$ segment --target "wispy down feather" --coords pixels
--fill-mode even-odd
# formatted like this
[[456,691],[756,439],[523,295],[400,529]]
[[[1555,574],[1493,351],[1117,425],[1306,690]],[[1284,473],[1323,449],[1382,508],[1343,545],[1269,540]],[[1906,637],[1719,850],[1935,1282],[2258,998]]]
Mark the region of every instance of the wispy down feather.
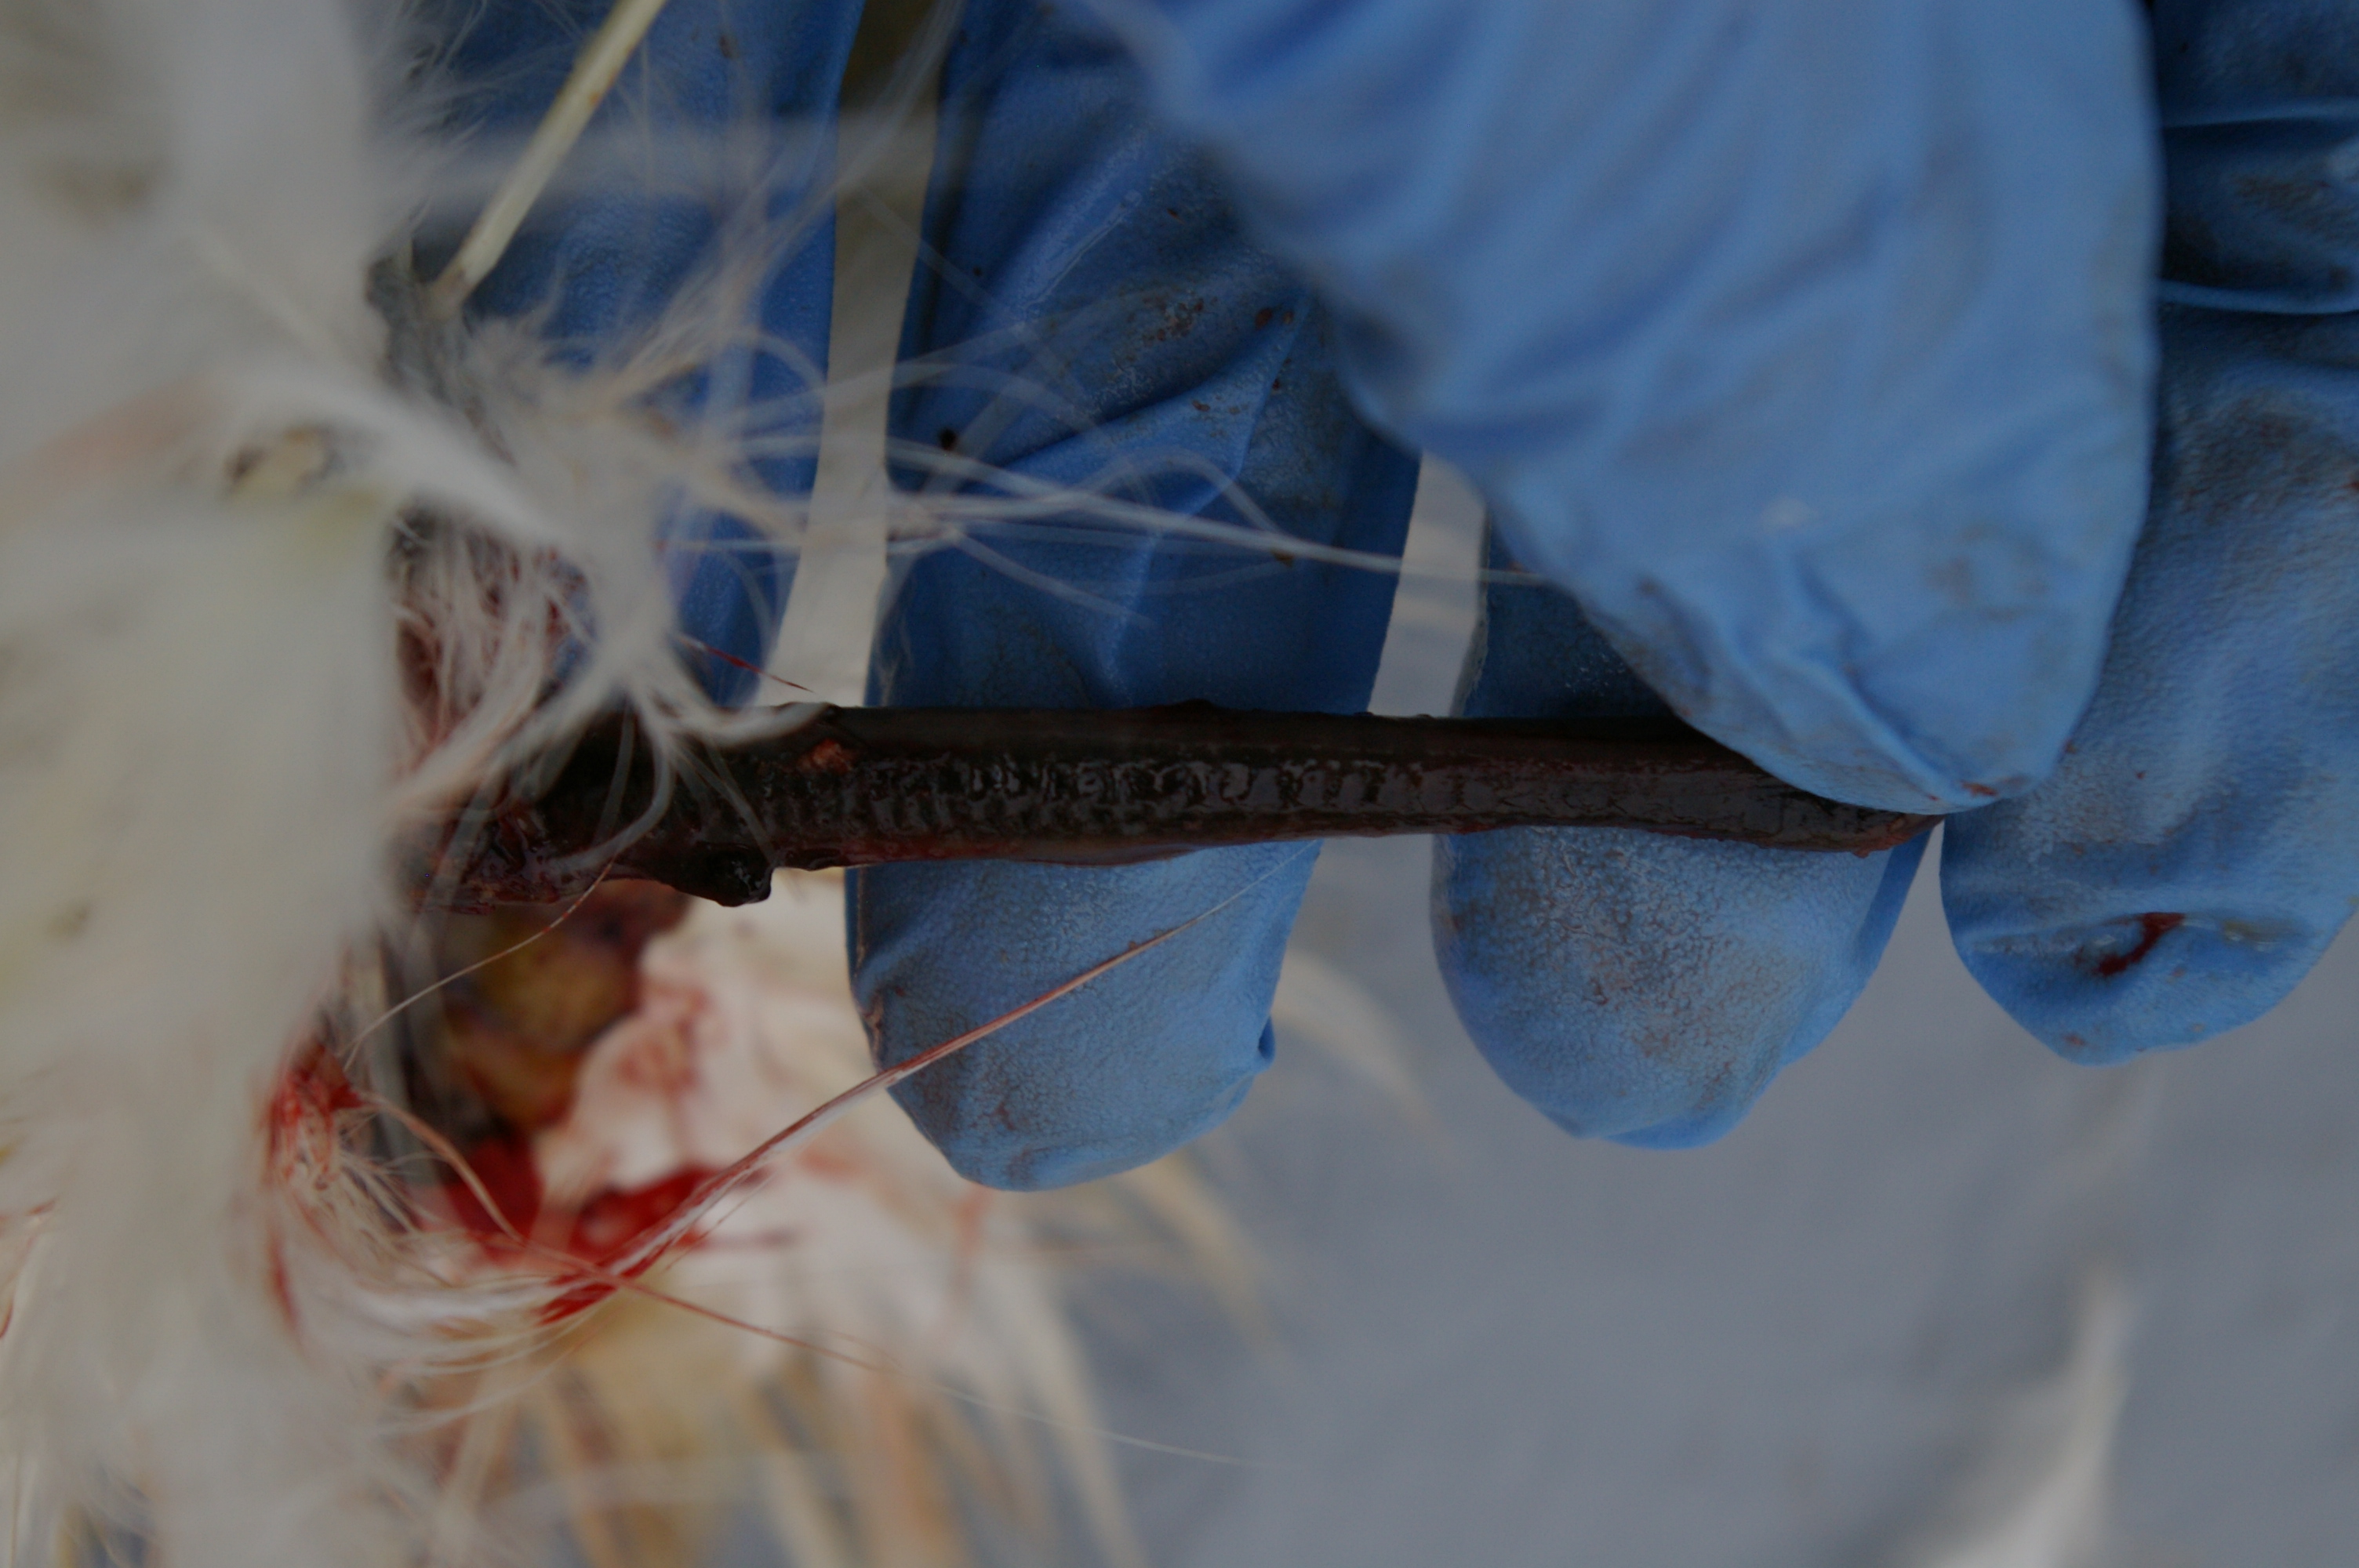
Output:
[[[651,413],[667,384],[743,341],[748,258],[792,236],[747,226],[658,324],[586,364],[556,357],[523,325],[449,328],[406,266],[415,224],[484,189],[482,150],[437,141],[437,85],[399,9],[319,0],[0,0],[0,1255],[13,1304],[0,1341],[0,1485],[9,1489],[13,1560],[38,1561],[128,1531],[185,1566],[472,1561],[505,1546],[480,1506],[508,1428],[470,1418],[497,1390],[533,1387],[585,1275],[545,1256],[512,1252],[501,1267],[432,1204],[456,1152],[397,1107],[383,1049],[411,1003],[396,981],[436,939],[419,846],[589,712],[628,702],[662,735],[749,723],[708,703],[680,656],[652,523],[682,496],[743,517],[791,546],[810,505],[752,481],[757,423],[679,425]],[[939,501],[883,496],[892,531],[929,548],[1002,520],[1083,509],[1116,530],[1165,523],[1103,498],[1015,488],[951,514]],[[595,1292],[622,1312],[658,1309],[612,1279]],[[1058,1409],[1082,1413],[1067,1367]]]

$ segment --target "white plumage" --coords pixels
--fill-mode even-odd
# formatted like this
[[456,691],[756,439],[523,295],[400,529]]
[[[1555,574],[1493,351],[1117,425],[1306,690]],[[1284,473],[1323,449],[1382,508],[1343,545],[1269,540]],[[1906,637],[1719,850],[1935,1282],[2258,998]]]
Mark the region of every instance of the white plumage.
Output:
[[[1145,1209],[1114,1220],[1093,1196],[991,1219],[978,1265],[945,1230],[974,1201],[897,1120],[837,1131],[835,1186],[784,1172],[718,1231],[776,1220],[885,1265],[883,1295],[745,1276],[719,1247],[678,1277],[597,1285],[603,1316],[574,1359],[584,1273],[558,1251],[502,1251],[421,1199],[433,1157],[387,1109],[365,1066],[404,1003],[386,980],[434,942],[404,882],[435,824],[598,704],[627,699],[668,730],[723,728],[671,650],[669,600],[648,540],[660,493],[686,490],[794,537],[805,503],[749,492],[725,450],[647,416],[645,395],[737,333],[727,266],[651,335],[585,374],[552,366],[525,330],[412,330],[398,383],[367,279],[458,166],[426,138],[432,80],[411,80],[400,14],[319,0],[0,0],[0,1234],[13,1304],[0,1344],[0,1469],[15,1561],[68,1560],[100,1541],[137,1536],[179,1568],[474,1561],[520,1547],[548,1513],[515,1502],[516,1420],[539,1432],[537,1464],[576,1490],[560,1509],[610,1561],[691,1535],[616,1531],[582,1433],[638,1431],[656,1458],[698,1465],[759,1427],[760,1378],[830,1391],[853,1423],[898,1400],[901,1434],[987,1450],[966,1468],[1040,1513],[1039,1432],[1062,1454],[1107,1552],[1129,1551],[1089,1425],[1087,1390],[1035,1242],[1059,1227],[1184,1232],[1205,1258],[1225,1246],[1217,1214],[1177,1174],[1143,1177]],[[841,953],[791,907],[690,923],[658,994],[702,997],[704,1022],[625,1021],[640,1043],[668,1028],[714,1073],[771,1075],[770,1102],[631,1099],[613,1080],[630,1040],[594,1054],[583,1106],[542,1141],[549,1173],[584,1190],[618,1180],[615,1161],[703,1163],[771,1112],[790,1113],[861,1069],[857,1021],[804,969]],[[875,1536],[878,1500],[830,1493],[774,1422],[755,1454],[783,1535],[809,1563],[957,1549],[955,1509],[913,1546]],[[709,1288],[761,1327],[824,1338],[864,1315],[897,1368],[813,1358],[671,1308],[648,1291]],[[664,1405],[665,1382],[734,1363],[736,1424]],[[632,1119],[662,1112],[694,1149],[631,1141]],[[984,1399],[980,1418],[945,1417],[947,1384]]]

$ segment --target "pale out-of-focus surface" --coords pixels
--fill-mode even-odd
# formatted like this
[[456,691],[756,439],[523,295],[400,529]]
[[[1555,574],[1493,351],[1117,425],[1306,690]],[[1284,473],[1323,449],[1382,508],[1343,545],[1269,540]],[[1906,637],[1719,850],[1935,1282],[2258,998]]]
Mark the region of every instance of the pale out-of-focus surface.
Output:
[[[2094,1072],[2055,1060],[1980,995],[1949,947],[1929,866],[1874,984],[1831,1041],[1785,1076],[1732,1138],[1701,1152],[1646,1152],[1568,1140],[1495,1084],[1451,1021],[1426,944],[1422,840],[1331,845],[1297,940],[1354,973],[1397,1012],[1430,1120],[1424,1125],[1300,1051],[1289,1051],[1208,1155],[1271,1266],[1285,1348],[1262,1356],[1184,1307],[1127,1297],[1101,1335],[1111,1422],[1125,1433],[1237,1456],[1235,1466],[1132,1452],[1125,1466],[1155,1559],[1169,1568],[1413,1568],[1471,1561],[1491,1568],[2040,1568],[2078,1555],[2021,1535],[2031,1492],[2070,1462],[2072,1413],[2102,1424],[2108,1378],[2123,1388],[2106,1564],[2190,1568],[2351,1563],[2359,1551],[2359,946],[2346,936],[2297,995],[2263,1022],[2194,1051]],[[1389,653],[1378,706],[1428,711],[1445,703],[1454,650],[1440,586],[1405,615]],[[1463,504],[1410,549],[1469,559]],[[2127,1327],[2110,1371],[2091,1309]]]

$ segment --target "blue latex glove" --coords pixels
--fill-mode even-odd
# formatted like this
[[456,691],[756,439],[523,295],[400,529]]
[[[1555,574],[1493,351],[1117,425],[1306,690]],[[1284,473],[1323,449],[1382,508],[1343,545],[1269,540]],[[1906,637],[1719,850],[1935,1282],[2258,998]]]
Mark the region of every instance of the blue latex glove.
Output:
[[[1359,423],[1337,382],[1327,321],[1299,276],[1246,236],[1207,162],[1151,120],[1139,75],[1104,31],[1041,6],[976,0],[944,68],[943,129],[925,233],[940,265],[920,271],[902,350],[922,377],[895,399],[891,429],[905,451],[952,449],[1032,481],[1093,486],[1180,514],[1243,523],[1220,475],[1289,533],[1325,544],[1397,554],[1415,488],[1416,460]],[[1283,947],[1312,863],[1309,846],[1214,850],[1133,867],[898,864],[853,873],[850,914],[855,989],[882,1058],[890,1062],[1012,1009],[1134,942],[1216,909],[1202,924],[901,1087],[900,1100],[962,1173],[999,1186],[1049,1186],[1129,1167],[1192,1138],[1228,1115],[1269,1058],[1268,1011]],[[984,555],[936,552],[898,576],[873,665],[871,700],[907,705],[1121,707],[1201,698],[1240,708],[1357,711],[1371,691],[1393,594],[1388,575],[1157,538],[1087,544],[1055,535],[983,538]],[[1043,578],[1091,596],[1084,601],[1042,591]],[[905,464],[903,483],[940,485]]]
[[[1205,159],[1150,121],[1144,82],[1104,28],[1029,5],[978,0],[945,66],[941,167],[925,223],[932,253],[911,303],[906,355],[932,367],[892,408],[894,436],[931,451],[951,447],[1030,481],[1095,485],[1115,499],[1235,524],[1257,513],[1301,539],[1397,555],[1415,487],[1416,460],[1362,425],[1334,373],[1329,326],[1299,276],[1246,236]],[[1120,946],[1221,906],[1217,914],[1074,999],[917,1079],[904,1099],[962,1171],[999,1185],[1050,1185],[1134,1164],[1201,1132],[1229,1112],[1269,1056],[1269,996],[1313,851],[1294,846],[1223,851],[1131,868],[891,867],[853,880],[856,981],[884,1057],[902,1056],[1048,989]],[[1393,596],[1388,575],[1133,536],[1117,545],[997,535],[919,561],[897,580],[875,670],[876,701],[1101,707],[1205,698],[1237,706],[1353,712],[1367,702]],[[751,110],[810,120],[831,114],[856,5],[723,6],[714,0],[671,0],[642,59],[623,79],[640,97],[601,113],[644,113],[664,128],[718,126]],[[584,351],[647,319],[712,249],[712,216],[693,201],[605,199],[552,205],[538,214],[474,304],[495,314],[549,308],[547,330]],[[454,67],[484,88],[479,120],[519,130],[539,115],[603,5],[503,2],[467,24]],[[726,519],[675,524],[689,549],[680,617],[687,635],[757,664],[774,633],[788,574],[732,575],[747,556],[696,553],[701,539],[743,537]],[[829,235],[821,228],[789,258],[763,298],[763,324],[824,364]],[[705,669],[716,697],[741,699],[746,688],[723,663]],[[782,490],[809,489],[808,465],[766,475]],[[735,29],[729,63],[715,44],[725,22]],[[1044,578],[1086,597],[1042,592]]]
[[[825,369],[832,287],[832,121],[860,7],[855,4],[740,5],[726,0],[670,0],[591,124],[587,140],[644,125],[689,137],[766,124],[777,128],[763,191],[772,216],[813,209],[758,294],[758,327],[805,362],[757,351],[719,374],[707,372],[671,392],[682,413],[737,416],[749,405],[767,411],[756,434],[815,444],[821,403],[807,369]],[[723,205],[703,196],[592,193],[547,195],[468,304],[471,316],[538,316],[560,351],[585,363],[600,346],[650,323],[675,291],[714,255]],[[791,588],[793,557],[759,545],[759,533],[738,519],[684,508],[660,524],[689,663],[715,701],[735,705],[753,696]],[[454,92],[453,121],[480,136],[525,137],[539,120],[610,4],[603,0],[430,0],[428,11]],[[761,477],[783,493],[810,492],[816,454],[758,460]],[[426,254],[421,267],[429,276],[443,258]]]
[[1304,262],[1345,321],[1346,368],[1362,402],[1400,436],[1460,465],[1494,505],[1508,549],[1575,595],[1592,622],[1680,715],[1793,783],[1837,798],[1906,810],[1956,810],[2021,790],[2050,769],[2090,694],[2145,498],[2157,182],[2143,39],[2131,0],[1097,0],[1133,31],[1171,114],[1216,150],[1266,232]]
[[2152,514],[2119,615],[2100,692],[2057,776],[2028,795],[1952,822],[1943,855],[1943,893],[1960,952],[1983,985],[2040,1038],[2076,1060],[2101,1062],[2194,1040],[2255,1018],[2293,989],[2359,902],[2359,4],[2344,0],[2160,0],[2154,16],[2169,190],[2162,321],[2163,373]]
[[[1923,838],[1885,854],[1821,856],[1621,830],[1528,829],[1437,839],[1433,921],[1438,954],[1462,1022],[1507,1085],[1570,1131],[1658,1148],[1706,1141],[1731,1128],[1783,1065],[1814,1046],[1834,1026],[1876,965],[1923,852]],[[1501,585],[1487,592],[1480,632],[1462,685],[1462,710],[1481,717],[1655,716],[1667,708],[1561,590]],[[1494,542],[1491,565],[1516,566]]]
[[[1799,784],[1868,804],[1950,809],[2020,790],[2051,767],[2091,689],[2145,494],[2153,168],[2136,17],[2114,3],[1699,5],[1179,0],[1114,13],[1155,67],[1168,112],[1218,154],[1225,180],[1140,113],[1137,77],[1092,28],[1029,4],[975,0],[947,71],[944,144],[906,351],[939,373],[896,400],[897,436],[1059,482],[1134,467],[1120,493],[1183,513],[1234,515],[1215,484],[1150,460],[1190,452],[1303,536],[1384,552],[1398,545],[1409,465],[1353,416],[1342,385],[1395,430],[1461,462],[1498,504],[1499,549],[1571,589],[1495,589],[1464,704],[1478,714],[1675,710]],[[1309,857],[1277,848],[1103,870],[979,865],[879,868],[853,879],[854,979],[882,1057],[895,1060],[1045,990],[1131,941],[1216,909],[1180,937],[907,1087],[903,1101],[963,1172],[1000,1185],[1049,1185],[1147,1160],[1226,1115],[1267,1058],[1266,1003]],[[1437,940],[1462,1015],[1506,1080],[1571,1130],[1668,1145],[1714,1136],[1838,1017],[1875,962],[1919,852],[1825,859],[1614,833],[1504,833],[1445,843],[1437,866]],[[1352,708],[1365,700],[1389,595],[1382,580],[1301,562],[1260,570],[1171,543],[1114,548],[1044,532],[925,558],[900,580],[874,676],[877,701],[1115,705],[1201,697],[1241,706]],[[2174,736],[2189,779],[2232,765],[2127,635],[2151,600],[2168,623],[2215,566],[2155,599],[2172,511],[2166,496],[2098,707],[2057,786],[1961,821],[1946,873],[1961,944],[2000,999],[2068,1049],[2095,1036],[2041,1022],[2065,992],[2134,1047],[2186,1029],[2184,1003],[2158,1033],[2118,978],[2208,927],[2115,871],[2050,890],[2066,860],[2161,843],[2120,806],[2092,833],[2081,779],[2126,688],[2156,687],[2117,732]],[[2213,920],[2219,951],[2269,974],[2208,1025],[2283,991],[2333,928],[2347,875],[2304,860],[2310,900],[2292,925]],[[1337,330],[1229,211],[1229,189],[1344,309]],[[2272,302],[2332,277],[2261,227]],[[2324,764],[2265,767],[2279,797],[2319,802]],[[2215,893],[2253,861],[2215,853],[2201,873]],[[2207,998],[2241,970],[2180,966]],[[2219,811],[2173,819],[2217,849]],[[2204,286],[2237,287],[2234,242]]]
[[[1261,232],[1308,266],[1342,316],[1337,357],[1357,401],[1403,438],[1457,460],[1495,502],[1502,549],[1572,590],[1494,590],[1466,708],[1511,715],[1675,710],[1792,780],[1839,797],[1911,809],[1962,807],[2022,788],[2050,768],[2091,690],[2145,499],[2155,170],[2137,19],[2117,0],[1691,4],[1426,0],[1101,0],[1153,69],[1168,114],[1212,148]],[[1435,920],[1444,970],[1474,1039],[1514,1087],[1572,1130],[1669,1145],[1713,1137],[1840,1016],[1875,964],[1919,851],[1825,859],[1622,833],[1515,831],[1441,846]],[[987,1018],[1264,876],[1214,921],[906,1087],[905,1102],[962,1172],[1004,1185],[1072,1180],[1149,1158],[1226,1114],[1262,1065],[1264,1006],[1302,870],[1270,849],[1116,871],[916,866],[862,873],[852,914],[858,989],[887,1060]],[[1113,419],[1082,452],[1038,421],[984,436],[993,460],[1071,477],[1136,438],[1134,364],[1164,363],[1147,402],[1160,429],[1186,424],[1173,389],[1216,420],[1237,403],[1223,383],[1261,295],[1166,280],[1158,227],[1202,209],[1162,197],[1056,77],[1057,50],[1000,41],[1020,6],[976,0],[969,47],[1006,51],[994,77],[961,62],[962,167],[940,183],[929,236],[999,309],[958,286],[922,290],[911,351],[1023,324],[1082,373],[1054,388]],[[1350,706],[1364,690],[1375,637],[1332,610],[1289,665],[1271,651],[1305,634],[1311,601],[1167,603],[1157,568],[1048,550],[1025,560],[1155,615],[1150,628],[1078,610],[948,557],[913,572],[877,673],[880,700],[1103,703],[1199,696],[1254,705]],[[906,437],[961,440],[986,398],[941,393],[904,404]],[[1135,290],[1151,313],[1087,319],[1081,300]],[[1249,486],[1302,493],[1281,467],[1244,473]],[[1391,536],[1327,502],[1326,528]],[[991,368],[1039,376],[1019,353]]]

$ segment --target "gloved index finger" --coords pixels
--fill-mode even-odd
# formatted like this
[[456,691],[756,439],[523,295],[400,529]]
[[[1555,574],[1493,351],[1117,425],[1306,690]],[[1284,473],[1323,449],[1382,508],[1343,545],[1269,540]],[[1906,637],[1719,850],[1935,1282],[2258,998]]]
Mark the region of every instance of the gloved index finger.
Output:
[[[1214,169],[1148,116],[1137,76],[1108,35],[1076,16],[1038,20],[1030,6],[977,4],[945,66],[941,143],[926,228],[935,257],[914,286],[891,424],[902,484],[961,498],[939,506],[957,546],[911,560],[896,582],[878,643],[875,698],[906,704],[1129,707],[1200,697],[1234,707],[1349,711],[1361,708],[1392,599],[1390,576],[1288,554],[1291,541],[1397,557],[1416,461],[1359,423],[1336,384],[1327,322],[1303,281],[1246,234]],[[1093,525],[1092,497],[1124,503],[1122,514],[1271,529],[1268,548],[1220,548],[1136,521]],[[1061,486],[1054,515],[996,520],[985,498],[1025,495]]]
[[[925,227],[935,265],[914,288],[904,357],[913,371],[892,412],[901,481],[922,492],[948,542],[897,569],[872,671],[871,698],[897,705],[1130,707],[1200,698],[1236,707],[1349,711],[1365,705],[1391,599],[1391,578],[1289,553],[1289,541],[1397,556],[1414,486],[1416,461],[1355,419],[1336,380],[1324,322],[1301,280],[1245,234],[1212,169],[1149,115],[1139,77],[1110,37],[1083,19],[1005,0],[977,0],[945,67],[942,144]],[[1201,925],[904,1086],[901,1101],[963,1173],[996,1185],[1055,1185],[1148,1160],[1225,1117],[1268,1058],[1267,1010],[1284,940],[1310,866],[1307,846],[1223,849],[1135,866],[903,865],[854,872],[850,904],[856,992],[888,1064],[1052,987],[1126,943],[1217,909]],[[1255,548],[1109,524],[1100,494],[1144,513],[1273,531]]]

